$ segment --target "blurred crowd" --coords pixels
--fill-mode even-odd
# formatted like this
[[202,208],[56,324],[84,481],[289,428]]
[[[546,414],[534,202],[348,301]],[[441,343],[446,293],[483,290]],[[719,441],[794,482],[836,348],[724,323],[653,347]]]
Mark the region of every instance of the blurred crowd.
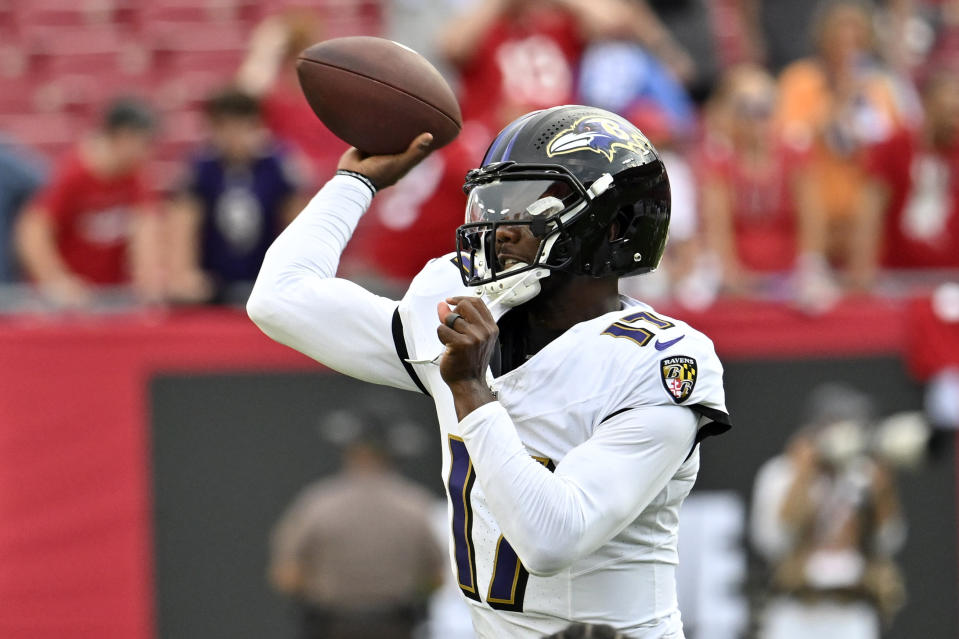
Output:
[[[450,250],[465,202],[460,188],[465,172],[480,162],[487,143],[503,125],[525,111],[566,103],[586,103],[616,111],[637,124],[662,153],[672,181],[673,216],[668,257],[656,275],[623,282],[627,292],[655,302],[666,300],[700,310],[724,295],[782,300],[812,314],[829,310],[843,295],[929,287],[959,273],[959,0],[826,0],[820,3],[746,0],[386,0],[354,3],[369,14],[360,28],[410,44],[436,63],[458,91],[465,123],[457,141],[435,153],[400,184],[379,196],[343,259],[342,270],[399,291],[427,260]],[[184,20],[233,20],[246,33],[244,51],[228,69],[179,86],[190,119],[166,117],[155,93],[120,86],[98,105],[98,120],[63,150],[17,143],[20,132],[0,107],[0,281],[7,284],[0,308],[23,308],[10,291],[28,289],[30,302],[48,308],[90,308],[118,293],[128,302],[153,305],[242,302],[268,245],[332,171],[345,146],[318,122],[298,90],[295,57],[305,46],[337,33],[330,20],[344,4],[330,0],[271,5],[267,15],[246,16],[239,1],[212,0],[206,8],[236,6],[233,18],[188,15]],[[15,10],[5,17],[11,32],[32,33]],[[189,144],[170,144],[192,126]],[[16,75],[16,65],[5,65],[3,73]]]

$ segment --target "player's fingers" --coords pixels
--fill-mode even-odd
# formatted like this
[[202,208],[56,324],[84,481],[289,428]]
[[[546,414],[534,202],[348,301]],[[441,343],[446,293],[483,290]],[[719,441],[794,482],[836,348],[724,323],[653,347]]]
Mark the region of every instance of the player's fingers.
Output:
[[449,347],[466,346],[473,338],[443,324],[437,325],[437,335],[443,345]]
[[461,314],[468,322],[476,324],[495,325],[495,321],[489,311],[484,302],[479,298],[471,296],[461,296],[447,299],[447,303],[452,305],[455,311]]
[[351,147],[342,154],[337,167],[339,169],[355,170],[357,166],[366,156],[355,147]]
[[462,319],[462,316],[450,309],[449,305],[445,302],[440,301],[437,306],[438,316],[440,323],[455,329],[456,322]]
[[447,316],[452,312],[449,306],[446,302],[439,302],[437,305],[438,318],[441,323],[444,323]]
[[428,155],[431,149],[434,136],[430,133],[426,132],[421,134],[415,138],[401,155],[406,159],[418,161]]

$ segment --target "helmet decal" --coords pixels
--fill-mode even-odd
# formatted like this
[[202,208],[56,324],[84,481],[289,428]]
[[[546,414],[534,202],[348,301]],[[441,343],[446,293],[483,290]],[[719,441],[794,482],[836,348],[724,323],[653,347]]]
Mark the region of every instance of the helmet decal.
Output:
[[549,142],[546,148],[546,155],[551,158],[559,155],[587,151],[604,155],[611,163],[618,150],[624,150],[643,155],[654,155],[654,150],[648,139],[634,127],[624,128],[620,122],[611,117],[593,114],[579,119],[569,127],[558,132]]
[[518,137],[518,134],[523,128],[529,120],[539,112],[534,111],[516,120],[506,127],[496,138],[485,155],[483,163],[486,164],[496,153],[505,142],[507,145],[503,156],[499,161],[506,161]]

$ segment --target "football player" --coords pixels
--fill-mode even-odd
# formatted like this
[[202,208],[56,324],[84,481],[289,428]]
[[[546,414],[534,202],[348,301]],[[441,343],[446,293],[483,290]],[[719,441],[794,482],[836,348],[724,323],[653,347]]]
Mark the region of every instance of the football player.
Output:
[[443,452],[443,476],[449,499],[449,551],[454,577],[471,610],[474,627],[480,637],[540,637],[560,631],[572,622],[607,624],[636,639],[682,638],[675,581],[678,511],[695,480],[699,466],[698,441],[729,428],[720,365],[709,339],[683,322],[656,313],[649,306],[618,294],[617,278],[654,270],[665,247],[670,211],[669,181],[657,152],[638,129],[612,113],[590,107],[564,106],[530,113],[509,124],[492,142],[480,168],[466,175],[467,220],[457,231],[457,251],[428,262],[399,302],[380,297],[335,276],[339,256],[376,191],[395,182],[429,152],[430,134],[421,135],[402,155],[366,157],[354,149],[343,155],[338,172],[270,248],[247,307],[251,317],[269,336],[355,378],[425,393],[435,401]]

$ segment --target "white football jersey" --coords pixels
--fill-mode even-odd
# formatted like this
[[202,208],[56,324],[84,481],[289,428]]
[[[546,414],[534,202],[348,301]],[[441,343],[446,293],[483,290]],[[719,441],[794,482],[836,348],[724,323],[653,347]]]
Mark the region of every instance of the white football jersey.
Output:
[[266,334],[347,375],[370,382],[426,392],[434,399],[442,437],[443,479],[449,496],[450,554],[454,577],[470,606],[477,634],[484,638],[538,638],[564,629],[571,621],[610,624],[634,639],[681,639],[674,574],[679,507],[695,481],[699,460],[695,445],[701,436],[728,429],[720,364],[708,339],[684,323],[655,313],[649,306],[622,297],[622,309],[575,325],[513,370],[487,380],[498,397],[458,421],[452,396],[435,362],[444,349],[437,336],[437,302],[452,296],[473,294],[462,283],[459,266],[448,256],[431,261],[415,279],[400,303],[371,293],[354,283],[334,277],[340,255],[372,197],[372,191],[354,177],[335,176],[276,240],[268,252],[247,307],[251,317]]
[[[449,497],[450,553],[455,579],[471,607],[475,627],[480,637],[540,637],[564,629],[571,620],[611,624],[634,638],[683,636],[675,596],[674,568],[677,561],[678,509],[695,482],[699,464],[698,450],[693,450],[663,490],[633,522],[603,546],[553,577],[530,575],[502,533],[489,508],[460,432],[452,396],[432,359],[444,349],[437,336],[436,301],[452,296],[473,294],[462,283],[455,260],[448,256],[431,261],[413,282],[398,308],[408,361],[417,381],[434,398],[442,439],[444,481]],[[505,407],[530,455],[552,469],[569,451],[590,438],[595,428],[607,418],[632,407],[684,404],[702,415],[701,424],[716,420],[726,423],[721,365],[708,338],[680,321],[656,314],[649,306],[623,296],[623,309],[575,325],[517,368],[489,381],[499,403]]]

